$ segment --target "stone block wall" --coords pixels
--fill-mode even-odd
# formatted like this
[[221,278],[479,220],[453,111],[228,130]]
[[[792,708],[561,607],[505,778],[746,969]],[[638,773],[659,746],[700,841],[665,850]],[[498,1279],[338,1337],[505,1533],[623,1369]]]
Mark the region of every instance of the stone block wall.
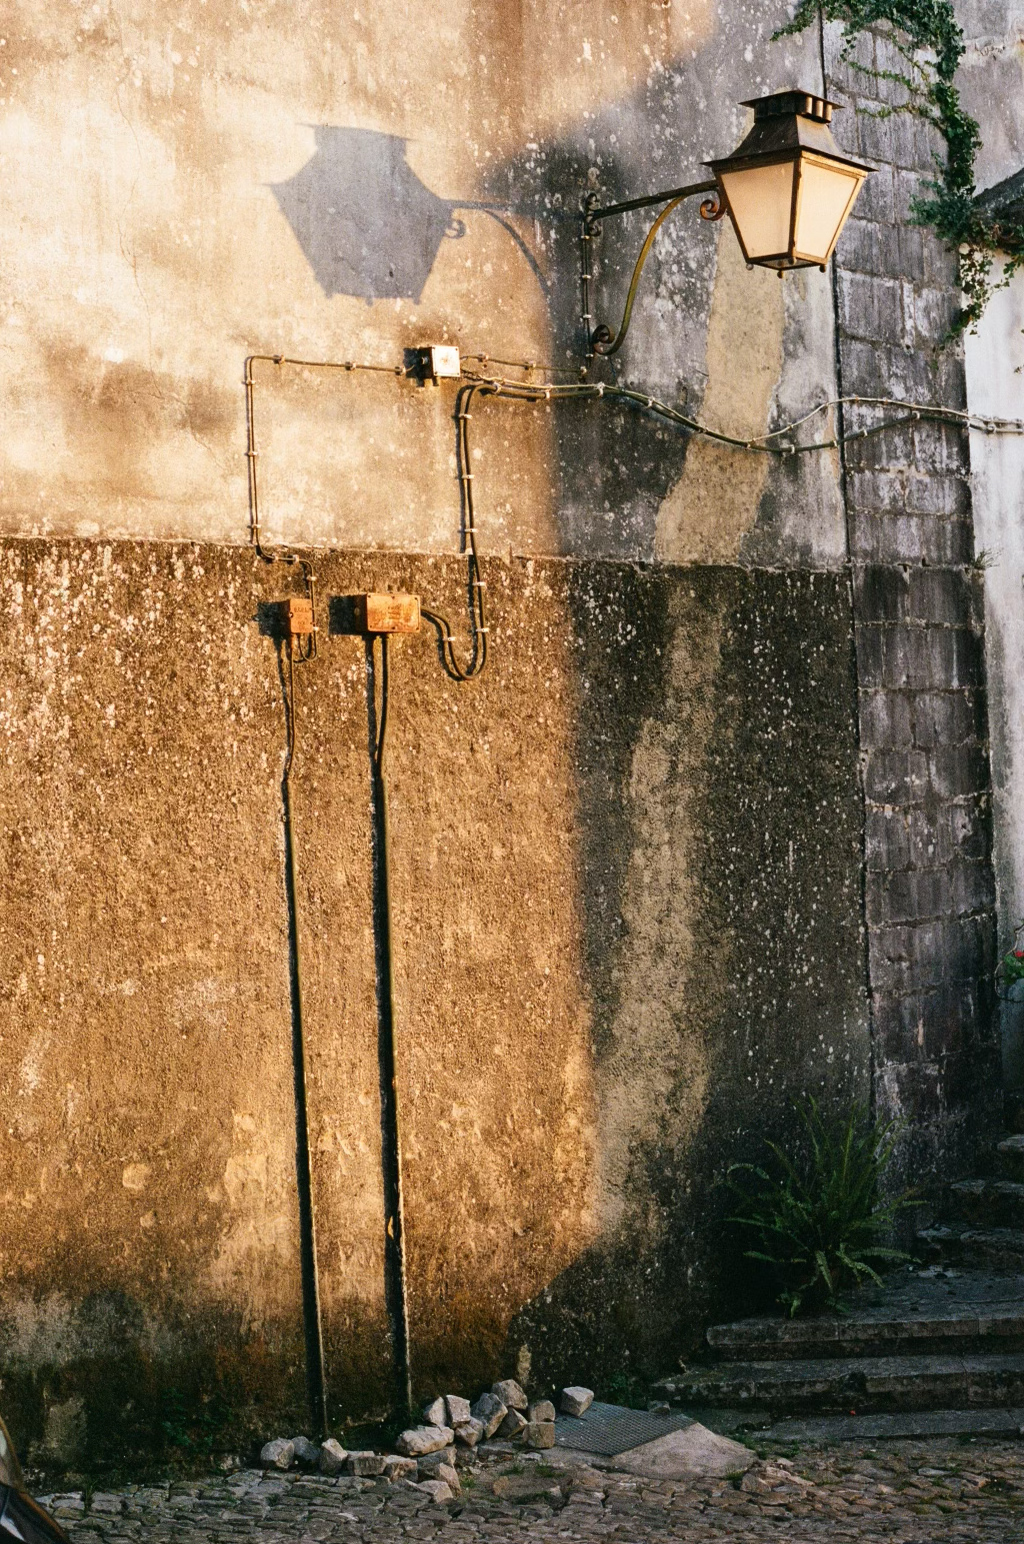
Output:
[[[847,445],[844,468],[853,592],[865,822],[864,902],[873,1029],[875,1099],[880,1115],[905,1117],[912,1125],[905,1164],[918,1180],[952,1175],[969,1162],[978,1131],[998,1115],[998,1070],[990,987],[995,939],[980,568],[975,564],[967,429],[912,418],[902,426]],[[825,46],[830,91],[847,104],[837,116],[837,139],[877,167],[841,240],[835,264],[839,392],[847,398],[893,398],[957,408],[966,407],[962,346],[950,336],[959,305],[955,256],[914,219],[913,200],[931,174],[942,143],[926,124],[907,113],[885,114],[903,100],[902,88],[882,76],[902,63],[885,37],[863,37],[847,62],[834,35]],[[848,401],[842,413],[848,434],[902,414]]]

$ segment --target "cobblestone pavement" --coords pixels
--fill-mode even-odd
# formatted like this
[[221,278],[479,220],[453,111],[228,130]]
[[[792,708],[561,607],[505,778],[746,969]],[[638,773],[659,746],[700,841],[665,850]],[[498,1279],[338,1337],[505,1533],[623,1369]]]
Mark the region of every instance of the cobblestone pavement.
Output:
[[463,1493],[449,1505],[439,1505],[410,1483],[245,1471],[162,1486],[129,1486],[119,1492],[67,1493],[41,1498],[66,1525],[75,1544],[158,1544],[165,1540],[183,1544],[359,1544],[407,1539],[452,1544],[504,1544],[508,1541],[642,1544],[646,1541],[783,1540],[788,1544],[818,1544],[832,1540],[883,1541],[890,1544],[1012,1544],[1024,1540],[1024,1442],[934,1440],[800,1450],[793,1459],[761,1459],[742,1481],[653,1481],[571,1462],[564,1454],[485,1462],[462,1473]]

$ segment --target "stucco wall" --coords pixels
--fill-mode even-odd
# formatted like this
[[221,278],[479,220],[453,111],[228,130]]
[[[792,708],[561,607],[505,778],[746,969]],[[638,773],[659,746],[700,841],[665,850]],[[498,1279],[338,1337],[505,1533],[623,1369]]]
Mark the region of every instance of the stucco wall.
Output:
[[[698,1336],[711,1300],[721,1300],[720,1175],[760,1135],[780,1128],[793,1092],[864,1093],[868,1058],[860,960],[859,811],[853,736],[849,601],[844,577],[495,559],[487,569],[498,609],[491,670],[471,692],[449,681],[425,632],[394,647],[390,741],[396,971],[414,1369],[418,1391],[506,1368],[607,1378]],[[303,1407],[280,779],[286,738],[277,642],[259,624],[291,578],[229,548],[11,542],[3,550],[5,905],[2,919],[5,1257],[3,1400],[25,1437],[53,1436],[70,1402],[85,1397],[90,1450],[159,1438],[167,1388],[215,1390],[237,1426]],[[324,636],[319,660],[298,670],[296,798],[311,1090],[311,1133],[332,1413],[353,1417],[387,1401],[365,651],[359,639]],[[457,603],[462,567],[452,560],[320,557],[316,570],[327,596],[381,581]]]

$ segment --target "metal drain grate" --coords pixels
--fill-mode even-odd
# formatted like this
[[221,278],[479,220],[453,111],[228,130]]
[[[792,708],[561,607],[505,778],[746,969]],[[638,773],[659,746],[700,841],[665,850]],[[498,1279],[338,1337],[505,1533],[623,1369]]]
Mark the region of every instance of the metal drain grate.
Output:
[[680,1413],[665,1415],[639,1411],[594,1401],[583,1417],[557,1416],[555,1424],[555,1446],[612,1457],[694,1424],[690,1418]]

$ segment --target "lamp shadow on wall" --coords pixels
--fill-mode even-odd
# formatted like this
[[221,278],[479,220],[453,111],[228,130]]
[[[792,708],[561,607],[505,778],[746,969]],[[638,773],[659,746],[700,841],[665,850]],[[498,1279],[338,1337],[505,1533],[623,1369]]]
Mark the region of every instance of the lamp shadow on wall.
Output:
[[[400,299],[419,305],[445,241],[475,238],[464,216],[478,213],[496,222],[527,264],[543,298],[554,356],[576,366],[583,358],[579,287],[579,196],[586,189],[591,158],[584,131],[590,124],[505,158],[485,175],[482,200],[445,199],[425,185],[408,161],[408,141],[401,136],[345,125],[316,125],[314,154],[290,179],[269,185],[324,296],[356,297],[368,303]],[[663,499],[680,476],[686,455],[686,439],[630,408],[604,405],[596,412],[571,407],[553,422],[557,493],[554,500],[557,547],[564,554],[622,557],[653,548],[655,523]],[[611,313],[621,299],[646,219],[641,215],[603,244],[602,300]],[[710,302],[710,237],[706,235],[706,271],[681,279],[679,315],[698,318],[695,335],[700,337]],[[605,201],[635,193],[644,176],[629,157],[613,157],[602,170]],[[656,293],[664,256],[671,264],[682,231],[672,231],[667,248],[653,259],[650,289]],[[686,363],[669,395],[685,396],[682,379],[699,373],[695,359]],[[609,142],[621,125],[615,111],[596,130]],[[617,372],[598,360],[597,377],[613,378]],[[606,454],[613,440],[619,453]]]
[[317,126],[314,155],[291,179],[270,186],[325,296],[346,295],[367,300],[408,299],[418,304],[444,241],[463,238],[467,228],[456,212],[479,210],[497,221],[523,254],[545,293],[548,284],[537,260],[508,217],[513,211],[497,202],[448,200],[432,192],[417,175],[407,160],[407,140],[384,132],[343,126]]

